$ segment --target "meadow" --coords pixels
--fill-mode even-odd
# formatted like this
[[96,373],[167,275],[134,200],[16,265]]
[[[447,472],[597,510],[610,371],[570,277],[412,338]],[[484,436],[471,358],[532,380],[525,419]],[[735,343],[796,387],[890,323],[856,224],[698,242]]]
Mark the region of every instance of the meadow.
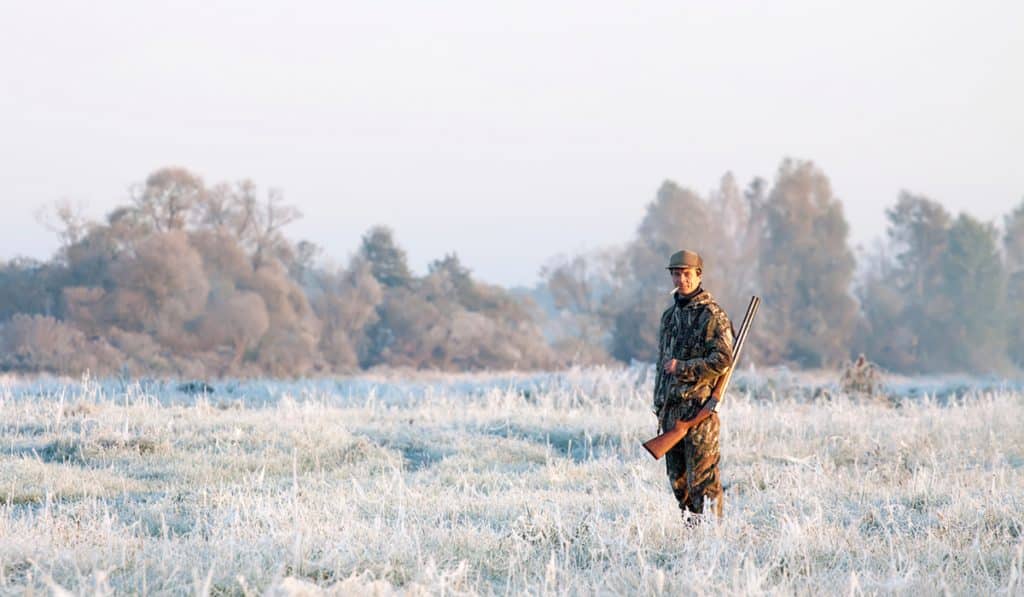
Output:
[[650,409],[651,369],[639,367],[575,369],[552,374],[378,374],[356,379],[293,381],[223,381],[208,387],[155,380],[0,379],[0,593],[241,595],[366,594],[387,595],[566,594],[1024,594],[1024,388],[1006,381],[950,378],[888,379],[888,398],[876,399],[840,393],[828,371],[802,375],[782,370],[738,373],[721,411],[725,517],[685,529],[663,471],[639,444],[657,431]]

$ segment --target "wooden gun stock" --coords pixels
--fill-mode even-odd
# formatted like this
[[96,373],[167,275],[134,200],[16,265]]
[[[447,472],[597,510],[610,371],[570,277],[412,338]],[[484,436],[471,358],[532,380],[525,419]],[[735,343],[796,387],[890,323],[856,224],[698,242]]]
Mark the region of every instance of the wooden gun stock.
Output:
[[[677,420],[672,429],[667,430],[660,435],[643,443],[643,447],[657,460],[661,458],[686,436],[688,430],[714,414],[703,410],[698,415],[689,421]],[[731,365],[718,379],[711,393],[711,398],[720,401],[725,393],[741,354],[750,327],[760,303],[760,297],[753,296],[750,302],[735,343]]]
[[690,421],[685,421],[681,419],[677,420],[673,428],[643,443],[643,447],[657,460],[662,458],[665,454],[683,439],[691,428],[704,419],[699,415]]

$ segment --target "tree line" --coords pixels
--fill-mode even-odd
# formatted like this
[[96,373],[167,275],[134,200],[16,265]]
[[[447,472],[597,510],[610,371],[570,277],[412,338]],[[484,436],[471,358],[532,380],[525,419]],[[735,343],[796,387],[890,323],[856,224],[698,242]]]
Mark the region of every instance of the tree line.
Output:
[[716,190],[703,197],[670,181],[663,183],[630,242],[622,250],[557,259],[544,272],[561,317],[555,346],[567,350],[587,348],[591,359],[654,360],[657,315],[667,302],[664,292],[671,288],[663,268],[666,256],[676,248],[688,247],[701,251],[705,260],[704,284],[731,314],[740,314],[751,294],[762,295],[763,304],[757,325],[752,328],[748,357],[754,363],[808,368],[836,366],[861,353],[886,369],[906,373],[951,372],[1000,373],[1024,367],[1024,200],[997,224],[983,222],[965,213],[953,216],[937,200],[903,191],[886,211],[887,233],[875,248],[856,254],[849,244],[847,219],[825,173],[810,161],[783,160],[771,184],[757,177],[741,190],[732,176],[726,173]]
[[654,360],[658,317],[669,301],[666,256],[682,246],[701,251],[706,263],[705,284],[731,314],[741,313],[750,294],[760,294],[765,304],[748,346],[750,362],[808,367],[833,366],[861,352],[887,369],[903,372],[1005,372],[1024,363],[1024,201],[997,226],[961,213],[955,217],[933,199],[904,192],[888,210],[885,242],[855,258],[841,204],[824,173],[811,162],[784,159],[772,183],[756,177],[743,190],[729,173],[707,197],[666,180],[649,204],[632,240],[621,247],[552,259],[541,271],[542,282],[530,292],[515,291],[478,281],[453,252],[431,262],[425,275],[413,274],[403,249],[386,226],[369,229],[346,264],[333,266],[311,242],[289,240],[283,231],[301,215],[276,192],[261,192],[251,181],[208,185],[184,168],[158,169],[133,189],[125,203],[97,222],[83,217],[67,203],[54,210],[61,247],[51,261],[16,259],[0,265],[0,368],[11,371],[200,377],[227,376],[297,376],[351,372],[378,367],[454,370],[558,368],[566,365]]

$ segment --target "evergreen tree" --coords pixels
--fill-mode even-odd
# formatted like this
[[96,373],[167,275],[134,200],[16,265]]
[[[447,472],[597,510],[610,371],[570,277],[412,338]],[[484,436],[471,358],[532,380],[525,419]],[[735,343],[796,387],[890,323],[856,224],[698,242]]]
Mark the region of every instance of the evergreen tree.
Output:
[[393,233],[388,227],[376,226],[369,231],[362,237],[361,254],[362,258],[370,265],[373,276],[384,286],[391,288],[408,286],[412,280],[412,275],[408,267],[406,254],[394,240]]

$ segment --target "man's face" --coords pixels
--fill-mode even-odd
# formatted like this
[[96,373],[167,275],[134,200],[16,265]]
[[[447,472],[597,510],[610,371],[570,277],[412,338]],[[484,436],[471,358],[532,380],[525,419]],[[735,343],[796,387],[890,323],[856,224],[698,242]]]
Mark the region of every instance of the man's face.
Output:
[[701,278],[697,268],[693,267],[688,267],[684,268],[674,268],[669,271],[674,284],[679,294],[688,294],[694,291],[700,286]]

